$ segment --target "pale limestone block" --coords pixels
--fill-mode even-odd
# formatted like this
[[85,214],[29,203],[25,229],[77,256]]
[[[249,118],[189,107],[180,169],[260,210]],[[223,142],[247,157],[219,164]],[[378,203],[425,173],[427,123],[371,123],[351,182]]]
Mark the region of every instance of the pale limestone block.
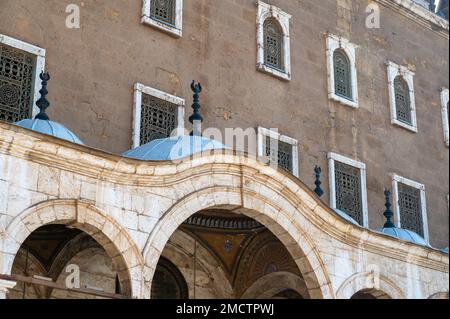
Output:
[[81,182],[77,177],[75,174],[64,171],[61,171],[60,176],[59,191],[60,189],[59,196],[61,198],[68,198],[72,199],[73,198],[77,199],[80,197],[81,193]]
[[137,248],[141,251],[143,250],[148,240],[149,236],[149,234],[144,232],[127,229],[127,233],[128,232]]
[[125,251],[122,255],[125,260],[128,267],[133,267],[138,266],[142,264],[140,259],[137,254],[138,252],[133,248],[135,247],[131,247]]
[[102,233],[106,236],[111,240],[113,240],[119,233],[119,229],[118,225],[117,225],[110,220],[107,219],[104,224],[102,229]]
[[39,165],[25,160],[13,157],[10,157],[5,167],[6,170],[5,175],[12,185],[29,190],[33,191],[37,191],[37,183],[38,177]]
[[38,214],[39,218],[42,222],[41,226],[44,225],[52,223],[56,221],[56,213],[53,206],[48,206],[43,209],[39,211],[38,210]]
[[59,196],[59,190],[60,184],[59,186],[60,176],[60,170],[54,168],[41,165],[39,166],[38,183],[38,188],[37,186],[38,191],[50,195],[55,196]]
[[130,248],[130,244],[129,239],[127,235],[128,235],[123,229],[119,234],[114,240],[114,245],[116,246],[120,253],[122,253],[129,249]]
[[30,198],[31,196],[29,192],[21,188],[14,186],[10,185],[9,187],[7,204],[8,204],[6,212],[9,215],[14,216],[18,215],[25,210],[30,206]]
[[32,232],[43,225],[44,225],[43,221],[40,218],[38,213],[33,212],[23,217],[22,216],[22,221],[30,232],[31,233]]
[[56,220],[61,221],[75,221],[76,219],[76,208],[75,206],[61,205],[55,205],[53,209],[54,209],[56,218]]
[[140,164],[136,166],[136,174],[139,175],[147,176],[151,176],[155,175],[155,167],[148,164]]
[[1,280],[0,278],[0,300],[5,299],[6,299],[6,296],[9,290],[15,287],[17,283],[13,281]]
[[171,166],[163,165],[161,166],[155,166],[154,169],[154,175],[159,176],[171,175],[175,175],[177,171],[177,167],[175,166]]
[[0,180],[0,214],[6,214],[7,208],[8,189],[9,187],[8,182]]
[[143,215],[139,215],[138,218],[138,230],[145,233],[151,233],[158,221],[158,219],[151,217],[150,217]]
[[22,243],[18,243],[16,239],[10,236],[6,235],[3,239],[3,244],[2,249],[3,251],[11,254],[15,254],[19,251],[21,244]]
[[313,211],[316,207],[318,204],[316,199],[311,196],[306,192],[304,190],[300,189],[296,194],[299,198],[301,202],[311,210]]
[[94,227],[98,230],[102,230],[104,225],[105,225],[106,219],[103,215],[97,212],[92,211],[88,211],[90,212],[86,215],[85,222],[86,223]]
[[2,257],[2,263],[0,263],[0,273],[5,274],[11,274],[11,272],[17,250],[12,253],[6,253],[4,252],[0,253],[0,254]]
[[81,199],[85,199],[93,201],[95,201],[97,192],[97,186],[95,183],[85,182],[81,182],[80,191],[80,197]]

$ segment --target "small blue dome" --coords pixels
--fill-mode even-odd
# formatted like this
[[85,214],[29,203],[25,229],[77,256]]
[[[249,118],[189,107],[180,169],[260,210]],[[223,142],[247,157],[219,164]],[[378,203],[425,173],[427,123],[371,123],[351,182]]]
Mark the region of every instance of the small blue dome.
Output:
[[360,226],[359,223],[346,213],[341,210],[337,209],[333,209],[336,213],[337,214],[344,219],[349,222],[355,225]]
[[32,130],[66,140],[73,143],[84,145],[84,143],[73,133],[65,127],[59,123],[48,120],[32,119],[26,119],[15,123],[15,124],[21,127]]
[[155,140],[151,142],[124,153],[123,156],[136,159],[142,160],[155,161],[176,160],[182,159],[190,156],[194,154],[214,150],[221,150],[228,149],[224,145],[211,139],[199,136],[178,136]]
[[428,247],[430,247],[430,246],[426,241],[426,240],[416,233],[412,231],[404,229],[398,228],[382,228],[375,230],[377,231],[384,234],[406,241],[420,245]]
[[449,247],[447,247],[441,250],[441,251],[447,254],[449,254]]

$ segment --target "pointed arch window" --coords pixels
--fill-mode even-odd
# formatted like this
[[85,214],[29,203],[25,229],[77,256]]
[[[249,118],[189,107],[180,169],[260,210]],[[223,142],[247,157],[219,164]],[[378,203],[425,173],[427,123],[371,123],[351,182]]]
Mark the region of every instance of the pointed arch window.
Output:
[[397,76],[394,81],[395,97],[396,110],[397,116],[397,120],[405,123],[412,126],[411,103],[409,93],[409,87],[407,83],[402,76]]
[[280,70],[284,72],[283,57],[283,33],[281,27],[275,18],[268,18],[264,23],[264,61],[266,65]]
[[414,73],[406,67],[398,65],[392,62],[388,62],[388,75],[389,91],[391,115],[391,122],[392,124],[409,130],[415,133],[418,133],[414,89]]
[[353,98],[352,94],[351,79],[351,66],[350,61],[346,54],[343,50],[336,50],[334,53],[334,59],[333,57],[334,64],[335,90],[336,94],[351,100]]
[[356,63],[356,50],[357,46],[349,42],[349,40],[343,38],[332,34],[329,34],[326,41],[327,45],[327,60],[328,82],[328,97],[332,100],[351,107],[358,108],[359,106]]
[[279,8],[265,3],[258,0],[257,25],[257,69],[263,72],[287,81],[291,80],[290,47],[290,38],[289,31],[291,15],[284,12]]

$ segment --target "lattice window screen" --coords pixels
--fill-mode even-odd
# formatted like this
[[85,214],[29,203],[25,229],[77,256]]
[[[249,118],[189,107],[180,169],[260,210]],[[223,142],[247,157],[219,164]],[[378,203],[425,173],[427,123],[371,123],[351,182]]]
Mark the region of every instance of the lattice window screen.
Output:
[[175,12],[176,0],[152,0],[151,3],[151,18],[155,19],[168,24],[172,26],[175,26],[175,17],[176,13]]
[[412,125],[411,103],[410,99],[409,88],[408,83],[400,75],[394,81],[395,98],[396,104],[397,119],[402,122]]
[[[287,143],[273,139],[267,136],[265,140],[265,146],[264,144],[265,151],[265,155],[272,161],[277,161],[278,166],[292,173],[293,171],[293,146]],[[272,150],[273,144],[270,143],[278,143],[278,149],[275,154],[275,150],[276,149]]]
[[0,120],[4,120],[10,122],[16,122],[30,117],[32,112],[33,94],[33,77],[35,65],[35,56],[8,46],[0,44]]
[[169,102],[157,98],[146,94],[142,94],[141,119],[140,142],[143,145],[156,139],[166,138],[170,136],[174,129],[176,129],[177,121],[177,112],[178,106]]
[[335,178],[336,200],[336,208],[345,212],[361,225],[363,225],[362,196],[361,191],[361,173],[360,169],[339,162],[335,162]]
[[265,64],[280,70],[284,70],[283,59],[283,33],[281,28],[279,24],[275,19],[269,18],[264,23],[264,48]]
[[335,86],[335,93],[344,97],[351,100],[353,98],[352,94],[351,79],[351,65],[349,60],[346,54],[341,50],[336,50],[334,53],[334,64]]
[[400,215],[400,219],[402,228],[413,231],[417,233],[423,237],[424,235],[423,222],[422,215],[421,194],[420,190],[398,182],[398,187]]

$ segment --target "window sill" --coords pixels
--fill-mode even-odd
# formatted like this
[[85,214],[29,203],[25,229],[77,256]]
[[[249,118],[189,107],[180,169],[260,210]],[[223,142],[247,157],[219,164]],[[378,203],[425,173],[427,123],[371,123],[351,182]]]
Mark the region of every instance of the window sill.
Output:
[[418,130],[416,126],[410,125],[400,121],[396,119],[392,119],[391,122],[393,125],[398,126],[415,133],[418,133]]
[[291,80],[291,76],[290,74],[268,66],[264,64],[258,63],[257,68],[258,66],[258,70],[267,74],[269,74],[275,77],[277,77],[281,79],[286,81],[290,81]]
[[330,93],[329,94],[329,99],[340,103],[344,105],[349,106],[353,108],[359,108],[359,104],[357,100],[355,101],[347,99],[332,92]]
[[173,37],[180,38],[182,37],[182,30],[175,27],[173,27],[157,20],[151,18],[147,16],[143,16],[141,19],[141,23],[152,26],[152,27],[156,28],[173,36]]

